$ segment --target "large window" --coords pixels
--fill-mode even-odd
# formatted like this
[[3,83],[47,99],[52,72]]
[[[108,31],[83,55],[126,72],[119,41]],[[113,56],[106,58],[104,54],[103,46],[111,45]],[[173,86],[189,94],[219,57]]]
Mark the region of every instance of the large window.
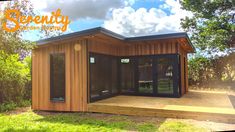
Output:
[[50,85],[50,99],[53,101],[65,101],[65,54],[63,53],[57,53],[55,54],[51,54],[50,57],[50,80],[51,78]]
[[90,83],[90,97],[91,101],[100,99],[105,98],[117,93],[118,92],[117,87],[117,61],[116,57],[98,54],[91,53],[90,56]]

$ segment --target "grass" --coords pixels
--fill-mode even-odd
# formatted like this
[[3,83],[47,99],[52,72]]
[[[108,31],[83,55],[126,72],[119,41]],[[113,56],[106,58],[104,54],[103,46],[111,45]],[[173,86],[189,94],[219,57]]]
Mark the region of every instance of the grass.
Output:
[[140,120],[136,117],[138,119],[132,120],[133,117],[125,116],[111,115],[99,114],[77,113],[52,113],[42,114],[43,112],[36,113],[30,110],[24,113],[16,114],[11,114],[11,115],[4,113],[0,113],[0,131],[12,132],[16,131],[18,132],[37,131],[42,132],[40,131],[51,132],[57,131],[76,132],[98,132],[96,131],[103,132],[108,132],[112,131],[116,132],[123,131],[135,131],[150,132],[159,131],[164,132],[173,131],[171,132],[180,131],[206,131],[205,129],[196,127],[192,125],[174,121],[169,121],[171,122],[166,121],[150,122],[146,120]]
[[181,122],[169,121],[170,122],[165,122],[163,126],[162,124],[158,130],[160,131],[167,132],[201,132],[208,131],[210,130],[206,130],[202,128],[198,128],[193,126],[194,125],[186,124]]

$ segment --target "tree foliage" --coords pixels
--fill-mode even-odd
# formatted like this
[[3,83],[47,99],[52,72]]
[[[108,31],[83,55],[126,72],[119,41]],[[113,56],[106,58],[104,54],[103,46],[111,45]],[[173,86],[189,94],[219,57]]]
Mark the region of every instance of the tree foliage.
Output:
[[186,17],[186,18],[182,20],[181,24],[183,29],[192,33],[191,39],[194,45],[200,50],[209,53],[220,51],[224,51],[229,48],[229,44],[231,39],[231,37],[235,35],[235,17],[234,19],[235,11],[235,1],[233,0],[182,0],[181,2],[182,8],[188,11],[191,11],[193,15],[192,17]]
[[190,59],[188,64],[189,66],[189,81],[191,85],[196,85],[194,84],[203,85],[211,83],[230,83],[235,82],[235,53],[232,53],[226,56],[214,58],[207,58],[199,55],[194,57]]
[[[22,58],[26,57],[30,52],[33,47],[34,47],[34,43],[22,39],[22,34],[26,31],[22,30],[18,30],[15,32],[8,32],[2,29],[2,23],[3,23],[7,22],[8,26],[12,26],[12,23],[8,22],[4,14],[5,11],[9,9],[14,9],[19,10],[21,14],[26,16],[29,15],[33,16],[35,15],[34,13],[32,4],[27,0],[15,0],[17,1],[13,1],[5,3],[4,4],[5,8],[2,9],[4,10],[0,10],[1,14],[0,15],[0,25],[1,23],[0,30],[0,50],[1,50],[8,54],[19,54],[21,57]],[[15,17],[14,13],[11,17]],[[27,27],[27,24],[26,25]]]
[[208,81],[209,77],[208,76],[210,71],[211,63],[210,59],[206,58],[202,56],[197,56],[195,57],[190,59],[188,64],[189,66],[189,77],[191,84],[200,83],[205,80]]
[[29,60],[27,58],[25,63],[25,61],[22,61],[24,62],[19,61],[19,55],[17,54],[10,54],[12,55],[7,54],[2,51],[0,53],[0,77],[0,103],[13,101],[16,102],[21,101],[26,95],[26,84],[31,80],[30,69],[27,61]]
[[[0,106],[8,106],[8,104],[16,104],[18,105],[26,99],[29,100],[31,97],[31,76],[30,72],[31,68],[31,57],[29,56],[33,47],[34,47],[34,43],[22,39],[22,34],[26,31],[20,30],[15,31],[17,32],[8,32],[2,29],[2,23],[6,21],[9,27],[12,23],[8,22],[4,15],[4,12],[9,9],[15,9],[19,10],[22,15],[26,16],[30,15],[34,15],[32,4],[27,0],[17,0],[15,1],[10,1],[2,3],[4,8],[0,12],[0,25],[1,23],[0,30],[0,104],[6,104]],[[15,17],[15,14],[12,14],[12,17]]]

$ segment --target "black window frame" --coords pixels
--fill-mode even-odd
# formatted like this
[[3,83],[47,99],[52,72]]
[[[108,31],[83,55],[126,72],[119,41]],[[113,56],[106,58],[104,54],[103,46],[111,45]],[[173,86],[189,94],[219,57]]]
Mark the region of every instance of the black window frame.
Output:
[[[110,96],[102,97],[95,99],[91,99],[91,79],[89,82],[90,85],[89,90],[90,91],[89,94],[88,99],[89,97],[89,102],[92,102],[107,98],[112,97],[118,95],[126,95],[143,96],[162,97],[164,97],[177,98],[181,96],[181,88],[182,84],[181,84],[180,59],[180,54],[163,54],[151,55],[147,55],[127,56],[117,56],[101,54],[102,55],[109,56],[118,59],[118,64],[117,68],[118,74],[116,75],[118,80],[117,79],[118,85],[118,93],[116,94],[111,94]],[[173,76],[173,93],[170,94],[166,93],[158,93],[157,85],[158,87],[157,80],[157,76],[154,75],[157,74],[157,69],[158,59],[163,57],[170,58],[174,60],[174,62],[172,62],[173,67],[175,76]],[[137,90],[139,90],[138,77],[138,62],[139,58],[147,58],[151,56],[153,68],[152,69],[153,89],[153,93],[141,93]],[[121,68],[121,59],[133,59],[135,64],[134,68],[135,74],[136,75],[134,81],[134,93],[132,92],[122,92],[121,85],[120,87],[121,81],[121,75],[122,77]],[[89,52],[89,58],[88,58],[90,61],[90,55],[93,54],[99,54],[101,53]],[[91,77],[91,72],[89,72],[89,80]],[[90,65],[89,67],[89,71],[91,71],[90,69]],[[125,64],[126,63],[122,64],[125,65]]]
[[[62,103],[66,101],[66,55],[63,51],[63,53],[51,53],[50,56],[50,101],[53,102],[62,102]],[[53,55],[63,55],[64,61],[64,89],[63,87],[64,92],[64,96],[63,100],[59,100],[58,98],[52,97],[54,96],[53,93],[54,88],[55,90],[53,80],[54,80],[53,71],[54,67],[53,66]]]
[[[123,95],[127,95],[142,96],[159,97],[180,98],[179,97],[182,95],[179,93],[181,90],[181,84],[180,77],[181,77],[179,69],[180,68],[180,64],[179,60],[180,56],[179,54],[158,54],[154,55],[145,55],[127,56],[122,56],[118,58],[120,59],[127,58],[131,58],[135,60],[136,61],[135,64],[136,64],[135,68],[136,76],[135,82],[135,86],[134,88],[136,92],[134,93],[129,93],[121,92],[118,94]],[[173,77],[173,94],[170,94],[158,93],[158,90],[154,87],[158,86],[157,81],[157,76],[154,75],[157,74],[157,68],[153,68],[152,70],[153,80],[153,93],[139,93],[138,90],[138,59],[141,58],[145,58],[147,57],[151,57],[153,60],[153,67],[156,67],[159,58],[165,58],[163,57],[170,58],[171,58],[176,61],[173,64],[174,72],[176,76]],[[121,75],[121,72],[120,73]]]
[[157,74],[154,79],[155,79],[154,84],[155,84],[157,88],[158,86],[157,77],[158,76],[157,69],[158,62],[160,58],[166,58],[174,60],[175,61],[171,63],[173,66],[173,92],[172,94],[164,93],[158,93],[158,87],[157,89],[155,95],[155,96],[160,97],[179,97],[182,95],[179,93],[181,88],[179,87],[181,86],[180,79],[180,75],[179,68],[180,66],[179,61],[180,55],[178,54],[159,54],[161,55],[157,55],[153,58],[155,58],[155,67],[157,67],[153,69],[157,70],[155,72],[155,74]]

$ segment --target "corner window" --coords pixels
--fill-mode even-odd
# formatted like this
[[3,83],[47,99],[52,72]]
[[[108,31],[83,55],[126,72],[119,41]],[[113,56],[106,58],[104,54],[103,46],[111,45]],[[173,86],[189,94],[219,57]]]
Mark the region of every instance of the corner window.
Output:
[[51,54],[50,57],[50,100],[53,101],[65,101],[65,54],[63,53],[58,53],[54,54]]
[[95,53],[90,53],[90,96],[90,100],[91,102],[94,101],[112,96],[118,92],[117,81],[117,67],[118,61],[116,57],[106,55]]

